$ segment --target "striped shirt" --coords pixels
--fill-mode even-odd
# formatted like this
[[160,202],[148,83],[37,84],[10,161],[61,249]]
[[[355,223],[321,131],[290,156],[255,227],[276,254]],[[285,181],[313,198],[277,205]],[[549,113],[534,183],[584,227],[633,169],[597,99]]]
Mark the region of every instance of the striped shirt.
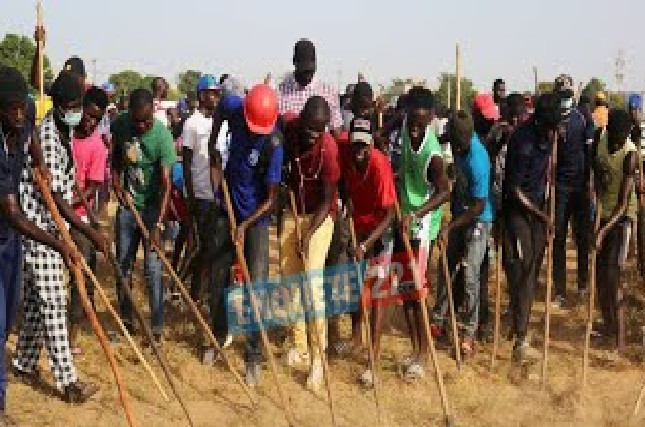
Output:
[[311,82],[306,86],[301,86],[295,79],[293,72],[278,86],[279,108],[279,114],[284,115],[288,113],[299,115],[308,99],[312,96],[320,96],[324,98],[329,105],[331,112],[331,127],[335,129],[341,129],[343,122],[340,107],[340,102],[338,92],[330,85],[321,81],[315,75]]

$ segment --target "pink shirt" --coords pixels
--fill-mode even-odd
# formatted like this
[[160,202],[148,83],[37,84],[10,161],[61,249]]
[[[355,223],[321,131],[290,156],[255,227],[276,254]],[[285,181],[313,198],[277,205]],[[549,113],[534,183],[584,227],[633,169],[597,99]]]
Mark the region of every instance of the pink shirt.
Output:
[[[88,181],[103,183],[105,179],[105,172],[107,157],[107,151],[100,134],[97,130],[88,137],[83,139],[74,137],[72,141],[72,147],[76,180],[81,190],[84,192]],[[74,209],[77,214],[82,217],[87,216],[84,206],[81,204],[74,204]],[[90,206],[93,199],[93,197],[90,201]]]

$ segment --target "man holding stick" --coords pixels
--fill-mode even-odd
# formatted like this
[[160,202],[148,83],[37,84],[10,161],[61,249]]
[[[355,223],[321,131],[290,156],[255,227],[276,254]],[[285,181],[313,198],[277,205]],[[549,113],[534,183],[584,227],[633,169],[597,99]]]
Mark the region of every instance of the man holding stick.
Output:
[[[460,345],[460,350],[465,357],[471,356],[475,350],[475,337],[479,321],[480,299],[480,271],[486,254],[494,216],[491,192],[491,164],[486,149],[475,132],[472,116],[463,111],[457,111],[448,124],[448,133],[454,155],[456,180],[453,191],[452,204],[452,220],[440,230],[439,238],[446,249],[449,271],[455,268],[460,258],[464,259],[465,332]],[[449,306],[446,277],[440,275],[434,311],[435,324],[441,327],[447,315]]]
[[[230,95],[223,98],[213,113],[213,124],[210,140],[211,175],[214,193],[218,191],[223,176],[226,180],[237,225],[235,238],[237,243],[244,247],[244,254],[250,274],[250,279],[255,283],[265,283],[269,274],[269,239],[270,211],[275,205],[282,174],[283,148],[283,136],[275,127],[278,113],[277,94],[267,85],[254,86],[245,99]],[[214,317],[214,334],[223,341],[226,335],[226,305],[225,290],[231,283],[230,271],[235,257],[230,237],[232,224],[217,220],[217,238],[223,240],[220,252],[212,268],[216,282],[211,288],[211,310]],[[259,385],[262,356],[261,337],[259,329],[249,333],[245,348],[246,382],[249,386]],[[226,168],[222,169],[222,157],[216,146],[217,138],[224,121],[228,121],[231,137]],[[226,217],[226,212],[219,211],[218,218]]]
[[[25,255],[24,276],[25,301],[24,318],[18,340],[16,356],[13,362],[17,375],[27,382],[39,381],[37,366],[41,346],[46,345],[57,386],[63,389],[65,402],[83,403],[99,389],[95,385],[78,381],[69,342],[66,320],[67,305],[63,269],[63,261],[60,254],[36,241],[25,239],[24,244]],[[73,130],[81,121],[83,89],[78,78],[74,73],[62,71],[52,86],[52,98],[54,107],[42,120],[39,133],[45,163],[52,175],[51,187],[54,200],[60,212],[70,226],[78,230],[98,249],[107,255],[109,250],[106,240],[95,230],[77,216],[72,207],[72,189],[75,181],[72,156],[71,137]],[[28,157],[28,167],[23,173],[21,185],[21,197],[22,207],[28,219],[47,232],[56,233],[56,226],[51,215],[37,189],[34,180],[33,160]]]
[[559,100],[554,94],[542,94],[537,100],[533,118],[522,124],[512,134],[508,144],[503,195],[503,202],[505,206],[505,234],[504,247],[506,269],[510,296],[510,310],[512,314],[512,328],[516,338],[513,350],[513,360],[518,363],[524,363],[539,357],[538,351],[532,348],[527,340],[528,324],[540,267],[541,267],[547,234],[552,232],[553,225],[545,206],[547,179],[559,118]]
[[[331,241],[334,227],[334,218],[338,212],[337,189],[341,173],[338,161],[338,150],[336,142],[326,130],[331,118],[331,108],[322,96],[313,96],[308,99],[298,119],[293,119],[288,123],[287,136],[291,174],[290,189],[295,195],[298,212],[296,217],[291,209],[284,214],[280,239],[281,251],[281,271],[284,276],[294,275],[304,271],[319,271],[323,269]],[[287,354],[287,364],[291,366],[302,363],[308,364],[310,360],[307,332],[312,339],[320,338],[318,349],[311,345],[314,352],[307,384],[310,389],[316,390],[320,387],[323,377],[323,355],[318,351],[324,351],[326,344],[326,320],[320,316],[325,311],[324,302],[323,277],[316,275],[305,280],[302,289],[297,289],[293,296],[292,303],[295,312],[302,312],[302,298],[306,301],[312,300],[312,304],[308,304],[315,313],[312,319],[297,321],[291,331],[292,347]],[[297,236],[296,221],[301,224],[302,236]]]
[[[209,148],[214,113],[219,101],[220,86],[212,75],[202,75],[198,81],[197,92],[199,107],[185,122],[183,130],[183,170],[187,193],[187,200],[192,222],[196,225],[200,244],[197,262],[192,274],[191,295],[194,300],[201,300],[205,285],[209,292],[211,305],[210,312],[214,332],[219,343],[224,344],[227,333],[225,324],[216,319],[225,319],[220,307],[213,304],[217,299],[218,290],[213,286],[227,284],[227,277],[215,277],[213,266],[225,241],[230,244],[224,248],[230,257],[233,257],[226,213],[215,196],[211,182]],[[226,143],[227,123],[223,121],[220,133],[215,136],[218,150],[222,154],[228,150]],[[206,365],[213,362],[215,355],[215,349],[209,346],[204,348],[202,360]]]
[[[175,148],[171,133],[161,122],[153,117],[153,97],[149,90],[137,89],[130,94],[129,111],[121,115],[112,123],[111,130],[113,137],[112,177],[115,193],[120,203],[116,218],[117,226],[117,235],[118,261],[126,279],[129,279],[142,235],[133,214],[126,206],[123,191],[131,194],[136,208],[143,219],[146,229],[150,230],[151,239],[159,248],[170,197],[170,169],[176,160]],[[151,243],[144,240],[144,272],[149,292],[149,300],[152,317],[152,328],[157,346],[161,345],[163,333],[163,303],[162,264]],[[133,328],[131,301],[118,291],[120,313],[127,328]],[[131,286],[117,278],[117,287]]]
[[[350,122],[349,137],[349,145],[340,147],[341,168],[348,198],[351,202],[351,213],[357,239],[355,251],[356,260],[361,261],[366,258],[374,258],[378,279],[387,279],[389,275],[389,264],[393,249],[393,238],[390,227],[395,216],[395,206],[396,194],[392,170],[387,156],[374,147],[374,142],[371,121],[366,118],[356,117]],[[360,304],[368,302],[373,307],[370,326],[372,342],[375,363],[377,363],[380,352],[380,342],[385,301],[371,299],[372,290],[367,287],[368,298],[362,298]],[[352,317],[353,340],[360,340],[362,311],[359,307],[357,315]],[[369,368],[359,378],[365,386],[373,386],[374,374]]]
[[47,246],[58,252],[67,265],[76,258],[73,249],[49,233],[38,227],[25,216],[20,207],[19,194],[19,185],[25,162],[26,149],[32,150],[39,143],[32,136],[32,127],[26,116],[27,106],[27,84],[18,70],[8,67],[0,67],[0,152],[0,314],[0,342],[2,349],[0,356],[0,423],[13,424],[5,412],[7,380],[5,362],[5,347],[18,304],[20,292],[20,271],[22,267],[23,253],[21,235]]
[[[420,87],[413,87],[406,96],[405,105],[406,115],[400,126],[400,154],[396,184],[401,213],[401,232],[409,238],[420,270],[418,276],[427,280],[426,271],[433,245],[440,228],[442,212],[441,207],[448,199],[450,194],[448,177],[445,172],[442,150],[436,136],[431,129],[431,123],[434,117],[435,103],[434,97],[430,90]],[[404,361],[405,377],[411,380],[423,378],[425,374],[424,366],[429,344],[424,327],[423,316],[421,310],[427,310],[424,301],[425,289],[406,290],[403,306],[412,344],[412,354]],[[404,251],[401,238],[395,245],[395,252]],[[435,335],[440,335],[439,328],[432,328]],[[406,258],[406,263],[413,262]]]
[[[75,194],[73,204],[74,210],[84,223],[90,223],[94,228],[99,225],[91,223],[95,220],[92,213],[86,210],[93,208],[96,196],[105,179],[105,170],[107,158],[107,150],[97,128],[105,113],[107,107],[108,99],[104,91],[93,85],[87,90],[83,99],[83,114],[80,124],[75,128],[72,140],[72,148],[76,183]],[[81,354],[81,349],[75,345],[80,321],[84,314],[76,286],[72,286],[71,292],[70,329],[70,338],[73,354]],[[78,230],[72,229],[70,233],[77,247],[88,264],[94,269],[92,259],[93,248],[91,242]],[[93,301],[93,287],[89,282],[86,286],[89,298]]]
[[600,140],[595,158],[594,173],[597,195],[602,207],[600,228],[597,232],[595,243],[599,255],[596,270],[597,296],[603,319],[603,330],[597,331],[601,337],[609,339],[614,338],[617,348],[622,351],[625,347],[626,332],[625,327],[624,279],[623,272],[628,252],[632,224],[636,217],[636,203],[634,193],[635,174],[638,166],[636,146],[630,138],[632,123],[628,113],[624,110],[610,109],[606,133]]

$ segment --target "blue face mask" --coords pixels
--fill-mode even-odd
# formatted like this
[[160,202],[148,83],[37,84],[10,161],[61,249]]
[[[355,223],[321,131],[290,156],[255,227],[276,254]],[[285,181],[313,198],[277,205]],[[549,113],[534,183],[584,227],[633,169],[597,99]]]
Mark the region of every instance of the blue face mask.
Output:
[[81,121],[83,112],[80,110],[74,111],[76,110],[71,110],[64,112],[60,111],[61,119],[69,128],[73,128],[77,126]]

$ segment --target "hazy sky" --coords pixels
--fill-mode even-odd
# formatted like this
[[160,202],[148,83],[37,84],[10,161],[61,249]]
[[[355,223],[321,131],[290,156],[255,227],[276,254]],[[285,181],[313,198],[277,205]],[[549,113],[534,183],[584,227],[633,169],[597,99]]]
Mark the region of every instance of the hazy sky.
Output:
[[[190,68],[217,74],[228,72],[239,75],[248,83],[260,79],[269,71],[278,76],[291,69],[292,46],[298,38],[308,37],[317,45],[319,75],[331,82],[345,84],[361,70],[371,83],[385,83],[393,77],[415,77],[428,79],[433,84],[440,72],[454,70],[455,42],[461,43],[463,74],[472,79],[479,90],[489,90],[494,77],[504,77],[510,89],[531,89],[533,85],[532,66],[537,66],[540,80],[551,80],[561,72],[569,72],[576,82],[598,76],[615,88],[615,60],[620,49],[625,52],[625,88],[645,88],[645,0],[460,0],[328,0],[310,1],[266,0],[43,0],[48,39],[46,49],[57,70],[65,59],[75,53],[84,59],[90,78],[94,75],[91,59],[96,58],[97,80],[105,81],[110,73],[128,68],[147,74],[158,74],[174,82],[178,72]],[[35,22],[35,0],[0,0],[0,38],[6,31],[32,36]]]

